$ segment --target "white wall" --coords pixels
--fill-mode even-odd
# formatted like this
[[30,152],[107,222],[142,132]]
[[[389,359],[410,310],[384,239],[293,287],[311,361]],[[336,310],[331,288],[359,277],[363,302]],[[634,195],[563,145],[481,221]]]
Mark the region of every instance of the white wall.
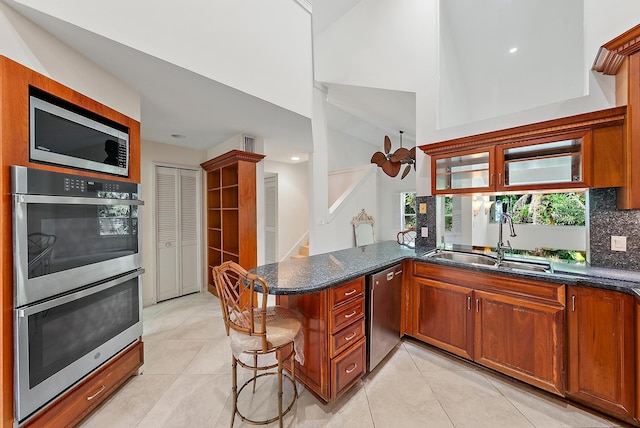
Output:
[[93,63],[17,13],[4,3],[0,1],[0,54],[69,87],[74,90],[136,120],[140,121],[140,97],[138,93]]
[[[146,204],[142,207],[141,225],[143,265],[145,272],[142,278],[143,302],[145,306],[156,303],[156,267],[155,200],[155,192],[154,169],[157,164],[179,167],[197,167],[208,159],[205,151],[189,149],[177,146],[145,141],[141,141],[141,172],[142,198]],[[203,257],[202,285],[204,290],[207,280],[206,271],[207,267],[206,256],[206,186],[204,186],[204,172],[201,198],[202,204],[201,246]]]
[[309,230],[308,162],[294,164],[272,161],[264,159],[264,172],[277,174],[278,190],[278,238],[277,259],[281,260],[291,252],[298,253],[296,246],[302,237],[306,235]]
[[18,6],[31,8],[156,57],[305,116],[311,117],[312,60],[311,55],[311,17],[309,12],[292,0],[195,1],[181,4],[166,0],[150,2],[115,0],[104,2],[88,2],[81,0],[14,0]]

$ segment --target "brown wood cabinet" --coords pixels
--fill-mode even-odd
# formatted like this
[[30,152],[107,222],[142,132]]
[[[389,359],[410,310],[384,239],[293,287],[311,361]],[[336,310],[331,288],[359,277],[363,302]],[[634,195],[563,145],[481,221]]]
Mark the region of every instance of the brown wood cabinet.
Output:
[[472,272],[464,269],[414,261],[414,279],[412,295],[413,323],[412,336],[423,341],[559,395],[564,394],[564,285],[487,273]]
[[361,277],[329,289],[311,294],[278,296],[278,303],[295,311],[299,314],[303,324],[305,341],[304,348],[305,360],[303,366],[296,362],[296,377],[310,391],[324,402],[334,401],[355,384],[366,372],[365,302],[365,279]]
[[471,306],[473,292],[472,288],[421,278],[415,278],[414,284],[413,309],[414,313],[412,335],[416,338],[468,359],[473,359],[473,314]]
[[[22,65],[4,56],[0,56],[0,189],[1,193],[0,204],[0,252],[2,268],[0,278],[0,304],[1,310],[0,323],[2,360],[0,364],[0,427],[10,427],[14,426],[13,347],[13,263],[11,181],[10,166],[15,165],[61,172],[70,172],[62,167],[33,162],[29,159],[29,87],[33,87],[119,124],[129,129],[129,177],[108,176],[109,179],[139,183],[141,178],[140,169],[140,126],[139,122]],[[105,177],[104,174],[74,170],[73,173],[93,177]],[[104,391],[101,395],[106,396],[109,391]],[[62,426],[54,423],[47,426]]]
[[211,293],[216,294],[212,273],[212,268],[219,265],[225,261],[232,260],[248,270],[257,266],[256,165],[265,155],[233,150],[201,164],[206,173],[207,237],[208,289]]
[[432,194],[465,194],[469,193],[590,188],[624,186],[624,124],[626,116],[626,106],[611,109],[452,140],[420,146],[424,153],[431,156]]
[[630,295],[613,291],[584,287],[570,286],[568,290],[568,363],[567,396],[613,415],[629,420],[634,416],[636,411],[635,384],[634,309],[634,298]]
[[139,341],[72,388],[60,399],[53,403],[23,424],[23,428],[50,427],[71,427],[77,424],[130,377],[134,375],[143,364],[144,359],[143,342]]
[[559,395],[564,395],[563,359],[564,355],[564,307],[557,305],[537,302],[533,300],[516,298],[495,293],[476,290],[474,294],[475,328],[474,361]]

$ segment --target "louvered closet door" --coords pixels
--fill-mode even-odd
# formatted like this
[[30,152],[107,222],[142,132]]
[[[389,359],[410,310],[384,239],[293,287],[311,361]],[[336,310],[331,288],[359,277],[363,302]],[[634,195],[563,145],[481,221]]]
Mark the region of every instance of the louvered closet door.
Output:
[[201,290],[199,277],[198,216],[197,207],[198,175],[197,171],[165,167],[156,167],[156,209],[157,263],[156,267],[157,295],[157,302]]
[[199,274],[200,271],[199,266],[200,255],[198,253],[198,214],[197,207],[198,171],[190,170],[180,170],[180,201],[179,214],[180,220],[179,224],[180,248],[180,261],[179,266],[181,282],[181,294],[186,294],[200,291]]

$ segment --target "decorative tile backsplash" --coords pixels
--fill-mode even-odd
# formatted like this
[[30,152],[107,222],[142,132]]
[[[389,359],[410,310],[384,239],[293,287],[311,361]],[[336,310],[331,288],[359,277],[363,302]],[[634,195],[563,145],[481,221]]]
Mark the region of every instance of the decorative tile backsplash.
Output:
[[[416,198],[416,220],[417,226],[416,251],[419,252],[435,248],[436,244],[436,198],[432,196],[420,196]],[[426,213],[420,213],[420,204],[426,204]],[[422,236],[422,227],[426,227],[428,231],[428,236]]]
[[[612,188],[605,189],[591,189],[588,193],[589,219],[589,242],[590,250],[588,254],[591,266],[633,270],[640,270],[640,210],[616,210],[616,190]],[[611,236],[621,236],[626,237],[626,252],[611,250]]]

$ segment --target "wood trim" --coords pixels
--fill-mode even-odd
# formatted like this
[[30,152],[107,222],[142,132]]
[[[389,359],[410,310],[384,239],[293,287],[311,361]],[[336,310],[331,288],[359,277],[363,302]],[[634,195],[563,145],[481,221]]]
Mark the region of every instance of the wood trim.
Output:
[[265,155],[237,150],[232,150],[210,160],[209,160],[201,164],[201,166],[204,170],[208,171],[212,169],[217,168],[235,163],[239,161],[244,161],[257,163],[265,157]]
[[[69,88],[10,59],[0,55],[0,195],[0,236],[2,243],[0,250],[1,275],[0,280],[2,290],[0,296],[0,331],[1,335],[0,352],[2,359],[0,366],[0,378],[2,385],[0,392],[0,427],[13,427],[13,273],[12,216],[10,165],[18,165],[40,169],[102,178],[139,183],[141,178],[140,167],[140,123],[135,120]],[[130,134],[129,177],[121,177],[36,163],[29,160],[29,86],[34,87],[127,127]]]
[[640,51],[640,24],[629,30],[606,43],[600,47],[593,64],[592,69],[596,71],[601,72],[606,75],[616,75],[624,61],[626,57]]
[[470,150],[489,146],[530,140],[548,136],[603,127],[623,124],[627,113],[627,106],[613,108],[541,122],[470,136],[418,146],[424,153],[431,156],[439,154],[462,150]]

